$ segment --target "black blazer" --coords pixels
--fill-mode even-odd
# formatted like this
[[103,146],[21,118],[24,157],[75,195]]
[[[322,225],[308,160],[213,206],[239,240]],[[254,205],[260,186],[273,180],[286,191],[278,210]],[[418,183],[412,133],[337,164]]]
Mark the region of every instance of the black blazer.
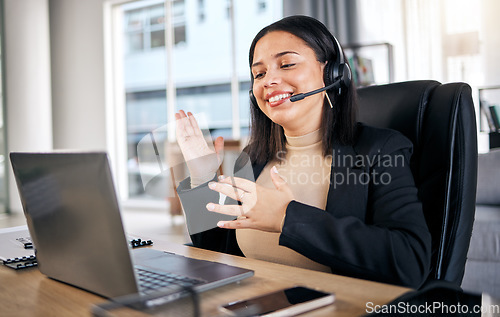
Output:
[[[431,246],[431,237],[426,224],[409,164],[412,151],[412,143],[397,131],[376,128],[358,124],[356,143],[351,146],[334,144],[332,156],[332,168],[326,208],[322,210],[296,201],[289,202],[279,243],[319,263],[329,266],[333,273],[382,282],[413,287],[419,287],[426,279],[430,268]],[[194,246],[225,253],[243,255],[237,244],[235,230],[216,228],[190,236]],[[183,205],[193,193],[188,179],[179,184],[178,191]],[[266,164],[252,166],[255,179],[259,176]],[[238,160],[235,166],[235,170],[243,163]]]

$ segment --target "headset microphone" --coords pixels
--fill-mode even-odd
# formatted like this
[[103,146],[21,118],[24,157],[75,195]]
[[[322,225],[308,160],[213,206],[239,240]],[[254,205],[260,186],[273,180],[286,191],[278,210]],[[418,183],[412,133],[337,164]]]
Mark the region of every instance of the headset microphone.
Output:
[[329,85],[322,88],[317,89],[306,93],[301,93],[291,96],[289,100],[292,102],[295,102],[303,99],[306,97],[316,94],[335,87],[336,86],[340,86],[342,79],[338,79],[333,83]]

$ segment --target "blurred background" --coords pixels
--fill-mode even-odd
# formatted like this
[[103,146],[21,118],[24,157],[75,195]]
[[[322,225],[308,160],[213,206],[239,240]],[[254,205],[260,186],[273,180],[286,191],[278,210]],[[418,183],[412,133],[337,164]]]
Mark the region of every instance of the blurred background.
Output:
[[255,34],[263,27],[285,16],[299,14],[312,16],[322,21],[340,41],[352,66],[356,85],[362,86],[409,80],[430,79],[445,82],[464,81],[473,87],[478,121],[480,152],[499,145],[489,143],[499,132],[494,116],[500,101],[500,63],[497,53],[500,49],[497,14],[500,10],[500,2],[493,0],[152,0],[131,1],[110,0],[2,0],[1,4],[1,36],[0,179],[0,200],[3,212],[22,212],[7,156],[10,151],[89,150],[108,151],[111,160],[118,192],[123,206],[138,209],[164,210],[172,214],[180,214],[173,187],[184,175],[183,167],[168,164],[169,158],[178,162],[179,153],[175,146],[175,137],[167,124],[174,121],[174,113],[181,109],[204,115],[207,131],[212,137],[225,136],[228,151],[226,162],[230,162],[245,144],[248,136],[250,74],[248,64],[248,49]]

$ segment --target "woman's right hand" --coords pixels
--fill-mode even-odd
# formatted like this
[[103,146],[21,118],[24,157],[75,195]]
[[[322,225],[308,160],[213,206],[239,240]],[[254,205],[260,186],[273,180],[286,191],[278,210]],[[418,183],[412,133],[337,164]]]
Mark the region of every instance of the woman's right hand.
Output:
[[223,151],[224,145],[223,138],[219,137],[215,140],[213,149],[209,146],[200,129],[195,118],[191,112],[185,113],[182,109],[179,112],[175,114],[176,122],[176,127],[177,141],[185,160],[192,178],[201,178],[216,173],[223,160]]

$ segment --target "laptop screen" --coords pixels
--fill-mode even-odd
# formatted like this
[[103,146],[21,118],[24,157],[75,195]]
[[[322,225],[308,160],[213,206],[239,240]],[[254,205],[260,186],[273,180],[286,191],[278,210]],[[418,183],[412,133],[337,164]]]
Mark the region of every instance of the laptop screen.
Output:
[[130,257],[123,228],[107,155],[101,152],[83,153],[55,152],[57,153],[11,153],[10,157],[28,226],[34,245],[40,271],[50,277],[109,297],[119,296],[136,292],[137,288]]

